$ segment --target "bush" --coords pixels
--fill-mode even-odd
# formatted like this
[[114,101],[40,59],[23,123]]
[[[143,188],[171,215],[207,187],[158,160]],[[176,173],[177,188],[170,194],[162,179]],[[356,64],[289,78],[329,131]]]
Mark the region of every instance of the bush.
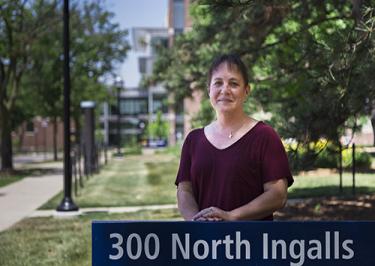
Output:
[[[370,154],[366,152],[356,151],[355,154],[355,159],[356,167],[362,169],[370,169],[371,167],[372,159]],[[343,168],[351,168],[352,166],[352,148],[348,148],[350,149],[345,149],[342,154],[343,156]]]
[[[296,172],[304,170],[311,170],[318,167],[316,162],[319,160],[319,165],[324,165],[328,168],[335,167],[336,163],[335,161],[335,157],[331,155],[332,145],[325,140],[320,140],[320,141],[306,145],[299,146],[295,143],[284,144],[285,148],[287,152],[290,166],[293,172]],[[321,158],[319,159],[319,155]]]
[[318,168],[337,168],[339,165],[339,155],[336,151],[329,149],[326,148],[319,154],[314,164],[315,167]]
[[[339,168],[339,156],[338,151],[336,152],[328,151],[326,148],[319,156],[316,161],[315,166],[318,168]],[[366,152],[360,151],[355,151],[356,168],[365,169],[370,169],[372,160],[370,155]],[[353,160],[352,155],[352,148],[342,149],[342,167],[345,169],[351,169]]]
[[146,131],[149,138],[155,140],[167,139],[168,138],[169,130],[169,126],[168,122],[163,119],[162,116],[162,112],[160,111],[158,111],[156,116],[156,120],[147,125]]
[[[292,171],[310,170],[316,168],[339,168],[339,159],[338,148],[331,143],[328,143],[325,148],[319,143],[315,145],[310,145],[309,149],[302,147],[298,149],[297,153],[292,151],[287,145],[286,147],[288,154],[289,161]],[[371,156],[367,153],[362,151],[356,151],[355,155],[356,161],[356,168],[363,169],[370,169],[372,160]],[[352,167],[352,147],[347,149],[343,149],[342,154],[342,165],[344,169],[348,169]],[[323,150],[320,149],[324,148]]]
[[137,140],[136,136],[133,136],[129,138],[124,147],[124,154],[127,155],[138,155],[142,154],[142,146],[141,144],[137,142]]

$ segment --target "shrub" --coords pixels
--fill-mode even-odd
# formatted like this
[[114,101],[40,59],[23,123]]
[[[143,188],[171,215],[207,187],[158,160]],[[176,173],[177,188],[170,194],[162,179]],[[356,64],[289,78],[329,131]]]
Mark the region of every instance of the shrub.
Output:
[[[308,170],[316,168],[339,168],[339,160],[338,147],[332,144],[333,143],[328,143],[325,148],[319,142],[314,145],[310,144],[308,148],[304,147],[299,148],[297,152],[294,152],[291,148],[286,145],[286,149],[288,153],[289,162],[291,167],[292,171]],[[356,167],[360,169],[370,169],[372,160],[371,157],[368,153],[361,151],[357,150],[355,154],[356,162]],[[348,169],[352,167],[352,148],[348,148],[342,150],[342,165],[344,169]]]
[[124,149],[124,154],[127,155],[138,155],[142,154],[142,146],[137,140],[136,136],[133,136],[129,138],[128,141],[125,142]]
[[315,167],[318,168],[337,168],[339,164],[339,153],[331,149],[328,149],[326,148],[319,154],[314,164]]
[[[370,169],[372,160],[371,155],[366,152],[356,151],[355,153],[356,167],[362,169]],[[342,154],[343,160],[343,168],[351,168],[352,166],[352,148],[347,149],[343,150]]]

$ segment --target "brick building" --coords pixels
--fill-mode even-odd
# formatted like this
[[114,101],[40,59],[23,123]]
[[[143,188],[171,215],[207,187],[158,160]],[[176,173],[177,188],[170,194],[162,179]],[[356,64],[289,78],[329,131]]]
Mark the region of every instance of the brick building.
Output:
[[[49,118],[36,117],[28,122],[24,122],[16,131],[12,132],[13,152],[52,152],[54,146],[53,131],[54,133],[53,125]],[[61,151],[63,148],[63,122],[58,119],[56,126],[56,146],[58,151]]]

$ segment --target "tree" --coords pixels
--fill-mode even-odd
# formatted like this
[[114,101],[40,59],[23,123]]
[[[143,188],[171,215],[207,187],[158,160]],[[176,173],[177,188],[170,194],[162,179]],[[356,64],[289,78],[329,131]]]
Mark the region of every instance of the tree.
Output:
[[213,121],[215,117],[215,113],[213,109],[209,100],[209,99],[205,98],[201,103],[201,107],[199,111],[192,119],[192,128],[196,128],[203,127]]
[[62,30],[63,28],[61,16],[62,2],[50,9],[46,2],[43,7],[49,10],[49,13],[55,17],[61,17],[55,23],[54,27],[49,27],[44,34],[39,37],[31,48],[30,53],[31,58],[29,71],[25,73],[23,85],[23,91],[27,93],[29,99],[34,105],[34,114],[50,118],[53,128],[53,146],[54,160],[57,160],[57,128],[58,118],[62,119],[63,109],[63,70],[62,66],[63,62],[63,57]]
[[164,121],[162,117],[162,112],[159,110],[157,113],[156,119],[148,125],[146,131],[150,139],[154,139],[158,140],[167,139],[168,135],[169,127],[168,122]]
[[[374,11],[370,1],[353,1],[353,5],[346,1],[252,1],[196,1],[192,6],[191,13],[193,21],[193,30],[177,38],[173,47],[166,58],[159,57],[155,65],[152,81],[163,81],[179,98],[191,95],[191,88],[206,89],[206,76],[209,63],[218,53],[235,52],[241,55],[246,64],[251,67],[250,73],[253,90],[252,96],[257,100],[257,104],[250,107],[254,113],[260,110],[271,112],[273,116],[270,122],[284,137],[292,137],[302,144],[318,141],[322,136],[336,143],[349,119],[366,113],[366,106],[375,99],[374,79],[372,77],[374,69]],[[165,56],[168,51],[160,51],[161,56]]]
[[108,96],[107,86],[99,81],[101,77],[110,75],[114,76],[114,71],[117,65],[125,59],[127,52],[130,48],[129,44],[125,39],[127,35],[127,31],[119,29],[119,24],[111,22],[114,14],[106,10],[102,1],[85,2],[83,5],[78,1],[72,6],[71,19],[71,24],[72,30],[71,35],[72,69],[71,67],[72,87],[72,118],[74,119],[77,129],[76,136],[79,140],[80,130],[80,121],[81,113],[80,102],[84,100],[93,100],[98,102],[102,102],[106,100]]
[[[19,1],[21,0],[10,1],[2,0],[0,6],[0,98],[1,158],[1,169],[5,171],[11,171],[13,168],[11,135],[12,125],[11,126],[12,117],[15,113],[16,102],[21,90],[22,77],[28,69],[30,61],[30,48],[38,37],[45,32],[48,27],[53,26],[57,18],[52,16],[48,11],[43,9],[44,1]],[[53,7],[56,1],[49,1]]]
[[[0,123],[2,170],[8,171],[13,170],[11,133],[12,129],[12,121],[18,121],[37,114],[51,117],[53,122],[62,115],[62,23],[62,3],[50,0],[38,0],[8,1],[0,0]],[[105,98],[107,93],[105,85],[98,82],[101,77],[112,73],[117,64],[124,59],[129,46],[125,39],[127,32],[119,29],[119,25],[111,21],[114,15],[105,9],[102,1],[81,2],[76,1],[71,3],[70,25],[71,29],[71,80],[72,116],[79,128],[80,118],[80,102],[86,99],[99,101]],[[30,108],[26,114],[21,116],[19,111],[26,105]]]
[[[102,2],[87,2],[81,3],[77,2],[71,2],[70,20],[71,28],[71,59],[72,63],[71,72],[71,94],[72,114],[77,130],[75,139],[79,142],[81,117],[80,102],[84,100],[92,100],[98,103],[104,100],[107,94],[106,87],[99,82],[100,77],[110,74],[114,71],[116,64],[124,60],[129,47],[125,37],[128,32],[119,29],[119,25],[111,21],[113,15],[104,8]],[[28,87],[32,92],[33,100],[40,103],[38,107],[38,113],[46,117],[51,117],[55,127],[58,118],[63,118],[62,77],[62,19],[57,26],[49,29],[48,33],[38,39],[32,50],[32,67],[28,74]],[[56,130],[54,130],[54,149],[56,158]],[[60,7],[52,11],[57,15],[61,12]]]

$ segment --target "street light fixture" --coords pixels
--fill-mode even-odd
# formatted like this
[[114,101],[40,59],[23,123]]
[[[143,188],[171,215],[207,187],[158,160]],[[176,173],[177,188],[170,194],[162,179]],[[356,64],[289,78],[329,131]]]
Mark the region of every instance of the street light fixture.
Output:
[[122,156],[121,149],[121,142],[122,144],[121,137],[121,95],[121,91],[124,85],[124,83],[121,77],[117,76],[115,80],[115,86],[117,90],[117,111],[118,109],[117,118],[117,156]]
[[63,38],[64,42],[64,197],[63,199],[57,208],[57,212],[69,212],[78,210],[78,206],[74,202],[71,196],[72,186],[72,167],[71,163],[70,132],[70,72],[69,41],[69,0],[64,0],[63,18],[64,24]]

